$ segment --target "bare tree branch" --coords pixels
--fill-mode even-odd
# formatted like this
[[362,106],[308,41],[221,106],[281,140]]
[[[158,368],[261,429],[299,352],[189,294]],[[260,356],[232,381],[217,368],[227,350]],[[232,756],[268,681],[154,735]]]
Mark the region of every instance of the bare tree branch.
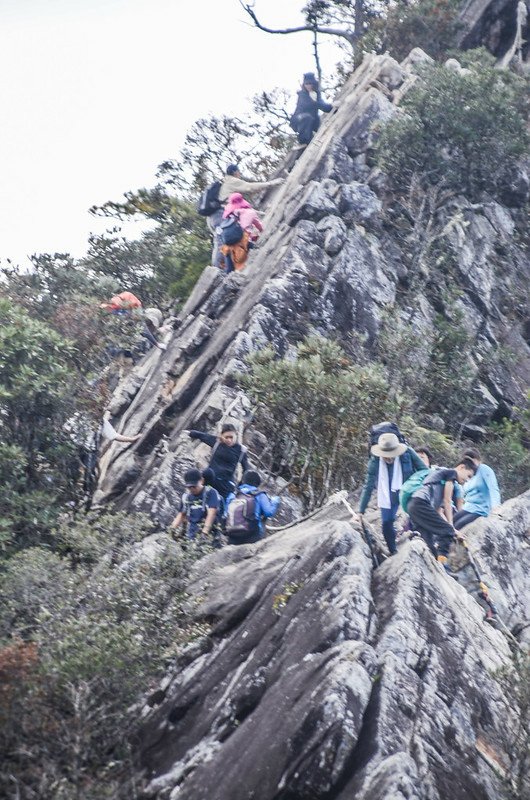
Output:
[[251,5],[242,1],[244,0],[239,0],[241,6],[251,18],[257,28],[267,33],[284,35],[299,32],[312,32],[339,37],[347,40],[352,47],[353,47],[360,36],[353,31],[336,28],[321,27],[309,24],[295,27],[280,29],[274,29],[264,26],[258,19]]

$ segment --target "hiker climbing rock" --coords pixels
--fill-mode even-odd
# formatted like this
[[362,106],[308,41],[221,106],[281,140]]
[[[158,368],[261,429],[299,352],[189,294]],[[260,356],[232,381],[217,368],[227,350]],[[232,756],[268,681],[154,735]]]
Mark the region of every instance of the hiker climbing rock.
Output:
[[466,457],[461,460],[454,469],[440,468],[433,471],[427,475],[422,484],[412,495],[407,505],[407,511],[410,517],[412,527],[419,532],[438,561],[447,570],[447,562],[450,546],[455,537],[456,531],[453,525],[453,509],[452,505],[453,491],[455,481],[462,485],[475,475],[477,468],[471,459]]
[[127,291],[124,291],[114,296],[113,296],[109,302],[103,303],[99,307],[109,310],[113,315],[124,315],[142,307],[141,301],[131,292]]
[[159,308],[147,308],[144,313],[144,327],[140,335],[145,338],[150,345],[164,351],[167,346],[160,338],[167,332],[168,328],[163,326],[163,315]]
[[98,464],[103,440],[112,442],[130,444],[141,438],[141,433],[132,436],[118,433],[109,421],[110,414],[106,412],[101,423],[95,430],[90,428],[90,423],[87,418],[83,421],[78,416],[69,421],[68,425],[71,438],[79,446],[79,458],[83,471],[83,491],[88,500],[92,495],[96,487],[98,479]]
[[222,245],[220,225],[223,217],[224,207],[231,195],[237,193],[248,195],[268,189],[278,185],[283,182],[283,178],[276,178],[269,181],[256,182],[243,179],[238,164],[229,164],[223,181],[217,181],[210,185],[203,193],[199,202],[198,213],[206,217],[207,224],[213,236],[212,265],[217,267],[221,266],[221,254],[220,249]]
[[225,271],[228,273],[234,270],[241,270],[245,267],[249,249],[255,244],[259,233],[263,231],[263,227],[256,212],[240,193],[234,193],[230,197],[225,208],[220,226],[221,232],[221,251],[225,258],[226,264]]
[[276,496],[270,498],[265,491],[259,489],[262,481],[260,475],[256,471],[247,470],[244,474],[241,483],[235,492],[230,494],[227,499],[226,532],[228,543],[237,545],[257,542],[265,536],[264,520],[273,516],[279,508],[280,498]]
[[187,491],[183,493],[178,512],[169,528],[177,530],[186,525],[186,538],[192,540],[196,539],[199,533],[208,536],[212,536],[214,546],[221,546],[221,533],[219,516],[221,505],[221,499],[216,489],[211,486],[206,485],[205,476],[208,477],[209,470],[202,473],[197,469],[190,469],[184,475],[184,482]]
[[320,125],[319,111],[328,112],[332,111],[332,105],[322,100],[319,85],[314,73],[310,72],[304,74],[301,89],[298,93],[298,96],[296,108],[290,120],[291,128],[297,133],[299,143],[305,145],[309,143]]
[[391,555],[397,553],[396,542],[395,520],[399,506],[399,492],[403,484],[414,472],[425,468],[424,463],[419,457],[414,450],[405,443],[396,425],[392,423],[385,423],[372,429],[371,440],[385,426],[389,428],[389,432],[380,433],[376,441],[370,448],[371,456],[369,461],[365,483],[360,499],[359,512],[362,521],[362,516],[365,512],[377,482],[377,504],[381,512],[383,534]]
[[476,473],[464,487],[464,502],[462,508],[454,515],[454,526],[458,531],[480,517],[487,517],[495,508],[501,504],[501,497],[496,475],[492,468],[482,462],[480,451],[475,448],[468,448],[463,453],[462,457],[471,459],[476,467]]
[[212,448],[210,459],[208,467],[213,473],[211,484],[219,493],[224,500],[235,489],[235,471],[240,464],[243,471],[247,471],[249,467],[247,452],[245,447],[237,441],[237,431],[233,424],[227,423],[222,426],[219,436],[196,430],[189,431],[190,438],[200,440]]
[[[415,472],[404,482],[399,494],[400,505],[405,513],[407,513],[409,500],[413,495],[415,491],[421,487],[426,477],[435,470],[440,469],[440,467],[432,464],[433,455],[427,446],[421,446],[414,449],[419,457],[425,464],[425,468]],[[462,488],[457,481],[453,486],[453,492],[452,501],[455,511],[461,508],[463,503],[463,493]],[[401,534],[411,530],[410,518],[408,518],[403,525]]]

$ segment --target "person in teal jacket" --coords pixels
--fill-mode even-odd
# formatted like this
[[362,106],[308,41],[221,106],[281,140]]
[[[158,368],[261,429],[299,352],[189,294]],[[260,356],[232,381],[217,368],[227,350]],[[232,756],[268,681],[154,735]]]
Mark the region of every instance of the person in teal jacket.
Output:
[[462,458],[470,458],[477,467],[477,473],[463,486],[464,496],[464,507],[454,515],[453,521],[455,529],[459,530],[480,517],[487,517],[495,508],[501,504],[501,497],[497,479],[494,470],[482,462],[480,451],[475,448],[469,448],[464,451]]
[[371,446],[371,456],[369,461],[365,483],[360,498],[359,512],[361,519],[365,512],[374,489],[377,484],[378,499],[377,504],[381,511],[382,525],[383,534],[391,555],[397,552],[396,541],[395,520],[399,506],[399,491],[404,482],[416,471],[425,469],[425,464],[413,449],[400,441],[395,433],[385,433],[380,436],[376,445]]

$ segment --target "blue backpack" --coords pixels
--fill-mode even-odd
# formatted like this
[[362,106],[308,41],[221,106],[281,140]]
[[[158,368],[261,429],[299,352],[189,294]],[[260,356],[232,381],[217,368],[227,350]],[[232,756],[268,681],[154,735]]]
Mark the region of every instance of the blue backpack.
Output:
[[243,229],[238,219],[235,215],[230,214],[227,218],[223,219],[220,225],[221,231],[221,239],[224,244],[229,246],[234,245],[240,242],[244,233]]

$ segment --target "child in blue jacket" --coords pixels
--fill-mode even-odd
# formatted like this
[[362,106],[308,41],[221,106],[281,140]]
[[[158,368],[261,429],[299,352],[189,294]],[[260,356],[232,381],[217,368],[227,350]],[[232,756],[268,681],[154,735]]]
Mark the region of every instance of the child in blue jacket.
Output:
[[226,525],[226,532],[229,544],[243,544],[257,542],[265,536],[265,532],[263,523],[266,518],[270,518],[277,512],[280,502],[280,498],[276,496],[270,498],[265,491],[260,491],[261,477],[257,472],[248,469],[243,475],[241,483],[235,492],[227,496],[226,503],[227,518]]

